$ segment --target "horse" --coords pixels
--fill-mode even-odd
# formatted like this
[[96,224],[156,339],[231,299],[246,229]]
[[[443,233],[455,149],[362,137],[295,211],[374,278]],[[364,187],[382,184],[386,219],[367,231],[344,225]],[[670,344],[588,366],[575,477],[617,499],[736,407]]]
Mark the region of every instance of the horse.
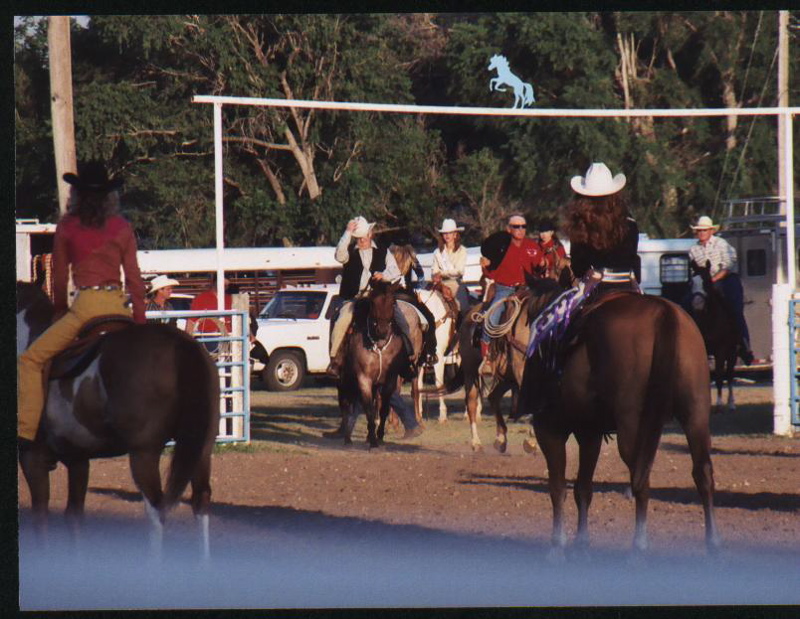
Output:
[[[435,390],[439,404],[439,423],[447,422],[447,408],[444,398],[447,388],[445,384],[445,368],[447,363],[446,354],[454,339],[456,327],[456,320],[448,308],[442,294],[435,286],[429,290],[417,291],[417,298],[429,309],[435,320],[435,329],[437,345],[437,360],[433,367]],[[425,368],[421,367],[415,380],[416,388],[416,396],[414,400],[414,408],[417,420],[421,422],[423,409],[422,400],[422,395],[425,391],[423,387]]]
[[[389,400],[393,392],[399,388],[399,378],[403,365],[407,362],[405,348],[394,319],[395,295],[401,284],[373,280],[366,302],[367,308],[357,307],[353,321],[352,331],[346,341],[345,357],[338,389],[339,406],[342,411],[341,433],[346,444],[352,444],[351,437],[357,414],[357,401],[367,416],[367,441],[371,449],[379,446],[384,437],[386,418],[390,409]],[[417,352],[421,349],[421,331],[415,309],[403,315],[418,323],[411,325],[412,341]],[[376,430],[376,415],[381,419]]]
[[[176,505],[189,482],[192,488],[191,505],[200,529],[203,558],[210,558],[209,537],[210,476],[211,456],[220,419],[218,371],[202,345],[186,333],[166,324],[133,324],[128,317],[104,317],[91,322],[108,331],[90,344],[72,368],[60,372],[56,369],[69,350],[53,359],[47,389],[47,399],[38,432],[33,444],[20,450],[19,462],[30,491],[35,528],[40,539],[46,534],[49,497],[49,469],[60,460],[68,470],[68,497],[65,515],[74,535],[83,519],[91,459],[128,454],[134,484],[143,495],[146,514],[151,524],[151,554],[160,557],[166,514]],[[51,322],[54,308],[40,287],[27,282],[17,282],[17,328],[18,352],[28,346]],[[164,446],[174,439],[174,450],[164,490],[161,485],[159,462]],[[112,328],[111,318],[124,319],[129,323]]]
[[[534,433],[547,462],[549,491],[553,510],[552,546],[548,558],[560,561],[565,557],[566,536],[563,527],[563,507],[566,491],[566,441],[574,433],[579,446],[579,467],[573,493],[578,509],[576,549],[589,549],[588,512],[592,497],[592,480],[604,435],[616,431],[618,450],[630,473],[631,487],[635,500],[635,530],[632,549],[637,557],[648,547],[646,520],[650,486],[649,478],[664,424],[673,416],[680,422],[686,436],[693,463],[692,475],[704,508],[706,546],[714,554],[720,543],[714,516],[713,500],[714,484],[709,426],[710,398],[708,365],[702,336],[693,320],[679,306],[661,297],[620,292],[609,293],[585,306],[562,346],[560,370],[543,377],[542,362],[532,356],[526,363],[523,385],[523,398],[531,389],[549,385],[547,406],[533,412]],[[532,319],[564,289],[550,282],[529,282],[536,300],[530,307]]]
[[723,384],[727,381],[728,391],[728,410],[733,412],[735,408],[733,385],[738,346],[741,336],[737,322],[721,292],[714,287],[710,273],[710,261],[703,267],[692,262],[691,266],[694,273],[698,275],[702,282],[702,292],[695,292],[691,299],[691,314],[698,326],[703,337],[707,351],[714,359],[713,377],[717,390],[717,401],[714,411],[719,412],[723,409],[722,396]]
[[535,103],[533,88],[529,83],[524,82],[510,70],[508,61],[504,55],[493,55],[488,66],[488,70],[493,70],[497,71],[497,77],[490,79],[489,88],[490,92],[494,91],[505,92],[506,90],[500,85],[507,85],[513,88],[515,99],[513,108],[522,108]]

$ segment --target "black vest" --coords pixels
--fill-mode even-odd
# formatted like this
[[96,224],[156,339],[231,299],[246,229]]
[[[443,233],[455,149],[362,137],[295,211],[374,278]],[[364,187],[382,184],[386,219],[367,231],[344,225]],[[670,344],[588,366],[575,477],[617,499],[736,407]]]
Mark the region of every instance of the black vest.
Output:
[[[352,243],[348,248],[348,261],[344,264],[339,294],[342,299],[353,299],[360,290],[360,283],[363,266],[360,255],[355,243]],[[369,268],[370,274],[386,270],[386,260],[387,248],[380,246],[372,249],[372,259]]]

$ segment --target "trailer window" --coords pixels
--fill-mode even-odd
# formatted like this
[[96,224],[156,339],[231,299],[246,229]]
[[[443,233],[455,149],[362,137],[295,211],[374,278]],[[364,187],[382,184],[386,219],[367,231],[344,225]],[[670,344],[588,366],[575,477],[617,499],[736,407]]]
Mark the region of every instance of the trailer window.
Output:
[[754,277],[765,276],[767,271],[767,260],[766,251],[763,249],[749,249],[746,253],[746,273],[748,277]]
[[684,283],[689,281],[689,259],[687,254],[666,254],[661,256],[660,261],[660,280],[662,284],[669,283]]

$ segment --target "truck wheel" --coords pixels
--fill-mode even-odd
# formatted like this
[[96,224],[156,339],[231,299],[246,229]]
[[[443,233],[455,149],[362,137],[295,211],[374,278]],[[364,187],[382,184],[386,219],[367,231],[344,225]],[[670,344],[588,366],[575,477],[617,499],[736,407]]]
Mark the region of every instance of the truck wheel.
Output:
[[298,389],[302,383],[305,376],[305,367],[300,353],[289,351],[277,351],[270,356],[268,363],[262,373],[263,380],[270,391],[289,391]]

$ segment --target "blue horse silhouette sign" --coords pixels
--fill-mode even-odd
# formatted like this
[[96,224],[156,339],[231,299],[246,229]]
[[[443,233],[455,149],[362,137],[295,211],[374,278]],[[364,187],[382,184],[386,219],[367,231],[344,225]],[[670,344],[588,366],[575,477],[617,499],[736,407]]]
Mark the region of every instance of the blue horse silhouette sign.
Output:
[[523,108],[527,106],[532,105],[535,101],[532,85],[523,81],[510,70],[508,61],[504,55],[495,55],[491,57],[488,70],[497,70],[497,77],[491,79],[489,84],[490,92],[495,91],[506,92],[505,86],[511,86],[513,90],[515,98],[512,108]]

